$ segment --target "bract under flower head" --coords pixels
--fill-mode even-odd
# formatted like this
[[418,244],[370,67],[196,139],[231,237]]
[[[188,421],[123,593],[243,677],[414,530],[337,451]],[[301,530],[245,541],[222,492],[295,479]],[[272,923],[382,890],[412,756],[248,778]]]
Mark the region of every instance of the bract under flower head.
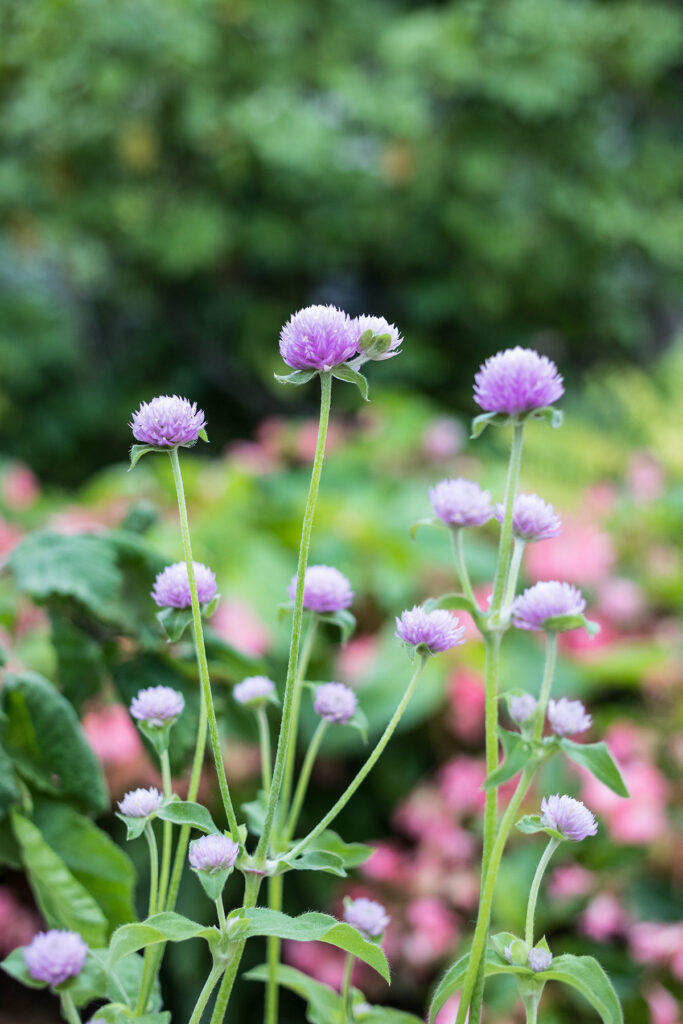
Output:
[[550,967],[553,958],[551,953],[545,949],[536,947],[531,949],[528,954],[528,963],[530,968],[535,972],[546,970]]
[[319,685],[315,690],[314,710],[320,717],[329,722],[337,724],[346,724],[352,718],[357,706],[357,696],[351,688],[341,683],[332,682]]
[[491,519],[494,513],[490,492],[482,490],[478,483],[461,478],[440,480],[429,492],[430,501],[437,517],[447,525],[465,527],[482,525]]
[[487,412],[515,415],[551,405],[564,394],[563,380],[552,361],[533,350],[517,346],[490,357],[480,368],[475,377],[474,398],[478,405]]
[[63,930],[51,930],[38,933],[23,951],[24,959],[29,973],[34,979],[42,981],[54,987],[79,974],[85,965],[88,951],[88,947],[79,933]]
[[509,698],[508,707],[511,718],[519,724],[523,724],[535,713],[537,706],[537,700],[530,694],[525,693]]
[[[151,595],[158,606],[181,609],[191,607],[191,594],[186,562],[182,561],[168,566],[156,576],[154,587]],[[195,561],[193,565],[199,603],[203,604],[210,603],[217,591],[217,587],[215,575],[207,566]]]
[[228,836],[215,834],[209,834],[202,837],[190,844],[188,859],[191,866],[197,870],[212,872],[230,869],[234,866],[239,854],[239,845]]
[[378,352],[373,351],[372,344],[369,350],[369,357],[367,351],[363,349],[363,354],[376,361],[386,360],[398,354],[403,339],[398,329],[394,324],[390,324],[384,317],[361,315],[356,318],[360,337],[367,332],[371,330],[373,337],[388,336],[389,340],[387,347],[384,351]]
[[[307,567],[305,574],[304,585],[303,608],[320,613],[329,613],[348,608],[352,603],[354,595],[349,581],[346,576],[337,569],[326,565],[316,565]],[[294,601],[296,590],[296,575],[292,580],[288,589],[289,596]]]
[[363,897],[359,897],[346,903],[344,910],[344,920],[370,939],[375,939],[383,934],[391,919],[383,905],[376,901]]
[[184,695],[170,687],[161,685],[142,689],[133,699],[130,706],[130,712],[133,717],[153,727],[161,727],[167,722],[178,717],[183,711],[185,704]]
[[538,631],[544,630],[547,621],[559,616],[572,615],[582,615],[585,608],[585,601],[579,589],[565,582],[553,581],[541,581],[526,590],[516,598],[511,607],[512,622],[515,628]]
[[275,686],[274,682],[264,676],[253,676],[244,679],[233,688],[233,696],[238,703],[245,705],[261,705],[275,692]]
[[128,792],[118,804],[120,813],[125,817],[138,818],[144,818],[153,814],[160,808],[163,798],[156,787],[146,788],[141,788]]
[[[533,542],[553,538],[561,532],[561,521],[555,513],[552,505],[547,503],[536,494],[518,494],[515,499],[513,509],[512,525],[513,535],[527,542]],[[498,504],[495,510],[496,519],[502,524],[504,518],[504,505]]]
[[148,403],[142,403],[134,414],[130,425],[135,439],[144,444],[170,448],[180,444],[187,444],[197,441],[200,431],[205,428],[206,423],[203,411],[186,399],[176,395],[172,396],[164,396],[155,397]]
[[580,841],[597,833],[597,823],[595,817],[582,802],[568,796],[559,794],[543,798],[541,805],[541,824],[545,827],[550,827],[562,834],[565,839],[573,841]]
[[308,369],[326,371],[356,355],[360,333],[357,322],[352,320],[346,313],[331,305],[314,305],[300,310],[293,315],[282,328],[279,345],[283,360],[294,369]]
[[553,732],[561,736],[570,736],[588,730],[592,724],[592,718],[587,712],[582,702],[578,700],[573,701],[566,698],[561,698],[557,700],[550,699],[548,706],[548,719]]
[[459,620],[447,610],[439,609],[429,612],[419,605],[404,611],[401,616],[396,618],[396,627],[395,635],[405,643],[412,646],[424,645],[432,655],[441,652],[464,643],[465,628],[459,626]]

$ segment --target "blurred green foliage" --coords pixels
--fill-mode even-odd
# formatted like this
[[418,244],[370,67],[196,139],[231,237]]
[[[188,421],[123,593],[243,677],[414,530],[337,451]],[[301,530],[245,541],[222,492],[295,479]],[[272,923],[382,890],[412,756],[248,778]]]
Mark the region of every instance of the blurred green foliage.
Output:
[[126,421],[138,401],[161,391],[186,393],[207,408],[215,442],[223,442],[290,398],[272,384],[278,327],[294,309],[313,301],[334,302],[352,312],[382,312],[399,323],[407,338],[405,356],[384,368],[391,379],[415,382],[451,406],[461,404],[475,363],[504,344],[533,341],[568,367],[625,354],[644,359],[667,339],[673,321],[683,250],[679,90],[683,49],[683,13],[676,3],[623,0],[468,0],[429,4],[370,0],[365,3],[233,0],[6,0],[0,6],[3,46],[0,55],[0,220],[0,422],[5,450],[26,460],[45,478],[75,481],[114,457],[126,440]]

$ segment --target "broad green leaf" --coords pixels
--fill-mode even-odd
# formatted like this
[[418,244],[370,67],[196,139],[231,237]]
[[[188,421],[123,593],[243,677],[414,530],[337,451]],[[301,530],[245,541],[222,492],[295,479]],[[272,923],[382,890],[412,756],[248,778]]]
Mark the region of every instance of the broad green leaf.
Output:
[[68,869],[65,863],[46,843],[36,825],[16,811],[11,811],[11,818],[13,831],[18,843],[29,882],[39,908],[49,927],[77,931],[89,945],[95,948],[105,946],[107,937],[107,921],[101,909],[89,893]]
[[[51,637],[57,657],[58,679],[61,690],[79,713],[85,701],[98,693],[102,685],[104,675],[106,670],[102,642],[97,640],[72,620],[70,613],[71,609],[65,609],[63,601],[56,607],[50,607]],[[83,616],[81,609],[78,615]]]
[[534,746],[520,734],[501,729],[500,736],[504,751],[504,761],[492,772],[487,777],[482,788],[486,790],[493,789],[510,780],[522,770],[534,756]]
[[364,1004],[365,1006],[356,1008],[354,1012],[354,1022],[356,1021],[360,1024],[424,1024],[423,1018],[419,1018],[410,1013],[390,1007],[382,1006],[371,1006]]
[[[458,992],[462,986],[467,972],[470,956],[469,952],[458,959],[446,972],[437,985],[433,993],[429,1009],[428,1022],[433,1024],[439,1011],[452,995]],[[488,951],[486,955],[485,977],[502,973],[528,977],[534,975],[530,969],[509,964],[495,952]]]
[[136,444],[131,446],[129,458],[130,458],[130,465],[128,471],[132,470],[140,459],[145,455],[149,453],[158,453],[163,452],[167,453],[170,449],[152,445]]
[[0,820],[6,817],[9,810],[12,806],[19,802],[20,796],[20,792],[15,778],[13,765],[11,759],[0,741]]
[[589,744],[582,744],[574,742],[566,738],[560,738],[559,743],[560,747],[572,761],[589,770],[594,777],[614,791],[618,795],[625,798],[629,798],[629,792],[618,768],[612,757],[606,742],[600,742]]
[[101,1021],[105,1024],[129,1024],[133,1019],[136,1024],[170,1024],[171,1018],[170,1012],[151,1013],[136,1017],[125,1004],[113,1002],[104,1006],[98,1007],[95,1017],[97,1021]]
[[[340,1024],[342,1008],[340,995],[333,989],[294,968],[281,964],[277,968],[277,977],[278,983],[301,997],[308,1005],[307,1020],[312,1024]],[[269,976],[268,965],[260,965],[245,973],[244,978],[248,980],[266,982]]]
[[117,930],[112,937],[109,949],[109,966],[111,967],[126,956],[152,945],[162,942],[181,942],[193,938],[202,938],[210,942],[216,941],[219,936],[218,930],[192,921],[176,913],[166,912],[151,917],[140,923],[124,925]]
[[528,419],[543,420],[549,423],[555,429],[559,428],[562,424],[563,420],[563,412],[553,406],[548,406],[533,410],[521,416],[524,420]]
[[342,860],[338,855],[325,851],[307,849],[302,855],[290,861],[285,855],[278,858],[278,864],[282,865],[282,870],[313,871],[322,871],[342,877],[348,876]]
[[327,829],[306,846],[308,850],[319,850],[334,854],[340,858],[345,867],[350,868],[356,867],[365,862],[374,851],[372,847],[359,843],[346,843],[335,831]]
[[562,955],[554,958],[548,970],[537,973],[535,977],[540,981],[558,981],[568,985],[581,993],[601,1017],[603,1024],[623,1024],[623,1013],[611,981],[601,966],[594,958],[586,956]]
[[334,612],[318,614],[318,618],[320,622],[329,623],[339,628],[341,635],[341,644],[346,644],[356,629],[356,617],[347,609],[342,609]]
[[274,374],[275,379],[282,384],[290,384],[298,386],[302,385],[308,382],[316,375],[318,371],[314,370],[309,371],[305,370],[294,370],[293,372],[283,375]]
[[479,437],[488,426],[500,426],[509,423],[509,418],[507,415],[493,412],[488,412],[477,416],[472,420],[470,438],[475,439]]
[[46,983],[35,979],[30,975],[24,958],[23,947],[17,947],[0,963],[0,965],[4,971],[27,987],[37,989],[46,988]]
[[203,806],[195,802],[173,799],[163,803],[156,816],[161,819],[182,825],[188,824],[206,833],[219,833],[220,831],[215,824],[209,811]]
[[186,629],[191,625],[193,616],[191,609],[178,609],[169,607],[163,609],[156,613],[157,620],[161,626],[169,643],[179,641],[182,637]]
[[[70,987],[70,992],[77,1006],[84,1006],[96,1000],[108,999],[117,1004],[127,1006],[130,1015],[134,1013],[143,973],[143,957],[137,953],[132,954],[119,962],[110,970],[108,966],[108,949],[95,950],[90,949],[84,970],[78,976]],[[158,982],[154,985],[151,998],[151,1009],[155,1011],[161,1008],[161,992]]]
[[346,363],[341,363],[334,367],[331,372],[334,378],[344,381],[356,384],[360,391],[362,396],[365,401],[369,401],[369,387],[367,379],[359,372]]

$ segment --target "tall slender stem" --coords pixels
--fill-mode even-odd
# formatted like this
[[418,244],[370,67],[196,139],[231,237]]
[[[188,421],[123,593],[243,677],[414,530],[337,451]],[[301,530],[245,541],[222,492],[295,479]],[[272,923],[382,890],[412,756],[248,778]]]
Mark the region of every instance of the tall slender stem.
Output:
[[148,821],[145,827],[144,832],[148,844],[150,857],[150,889],[148,909],[148,916],[154,915],[157,911],[158,885],[158,850],[155,836],[151,821]]
[[509,570],[512,535],[512,516],[515,498],[518,485],[522,458],[524,423],[520,422],[515,422],[504,499],[504,516],[499,541],[498,558],[491,605],[491,612],[500,610]]
[[[136,1009],[136,1014],[140,1015],[146,1009],[156,973],[160,960],[160,955],[154,946],[148,946],[144,953],[142,974]],[[161,909],[157,902],[159,893],[158,886],[158,853],[155,835],[151,821],[147,821],[144,832],[148,844],[150,857],[150,888],[148,910],[149,918],[156,913],[157,909]]]
[[329,724],[325,719],[321,719],[310,742],[300,773],[289,816],[283,834],[283,839],[289,840],[295,830],[305,797],[313,767],[322,741]]
[[523,998],[526,1014],[526,1024],[537,1024],[537,1012],[539,1000],[539,996],[536,994],[526,994]]
[[261,757],[262,783],[266,799],[269,795],[271,780],[271,753],[270,730],[265,707],[257,707],[256,714],[259,736],[259,742]]
[[352,1024],[351,1009],[351,982],[355,958],[352,953],[348,953],[346,959],[344,969],[341,994],[342,998],[343,1016],[343,1024]]
[[211,689],[208,665],[204,641],[201,613],[198,597],[184,489],[177,448],[172,448],[169,453],[176,491],[184,553],[190,590],[195,644],[199,664],[201,685],[204,696],[210,738],[222,800],[233,840],[238,842],[238,824],[230,794],[224,765]]
[[188,1024],[200,1024],[201,1018],[204,1010],[214,988],[222,974],[224,969],[223,965],[217,964],[212,969],[201,991],[189,1021]]
[[464,594],[473,604],[477,609],[478,606],[471,583],[465,557],[464,548],[464,528],[455,526],[452,530],[452,544],[455,563],[458,576]]
[[[164,821],[163,828],[163,839],[161,869],[160,877],[158,907],[160,911],[164,908],[166,900],[169,881],[172,849],[172,836],[173,826],[170,821]],[[168,750],[166,749],[161,752],[160,758],[162,773],[164,798],[169,799],[172,795],[172,786],[169,755]]]
[[538,704],[535,714],[536,718],[533,735],[533,740],[538,743],[542,736],[548,702],[555,670],[557,654],[557,632],[546,632],[546,644],[544,672]]
[[288,741],[280,804],[281,822],[285,822],[290,805],[294,768],[296,760],[300,708],[303,683],[306,677],[318,627],[319,620],[317,613],[311,612],[311,619],[302,645],[297,667],[294,686],[293,705]]
[[515,596],[517,584],[523,556],[526,545],[525,541],[519,537],[515,537],[514,540],[512,556],[505,590],[505,594],[502,607],[505,612],[509,611]]
[[525,932],[525,941],[529,947],[533,946],[534,926],[534,922],[537,900],[541,882],[548,864],[554,852],[560,844],[560,841],[552,836],[539,862],[530,891],[526,917]]
[[[267,940],[267,951],[268,977],[266,989],[265,1010],[264,1024],[277,1024],[278,1018],[279,988],[277,981],[277,973],[280,960],[281,940],[276,936],[269,936]],[[268,905],[271,910],[281,911],[283,903],[283,874],[270,876],[268,883]]]
[[[211,1019],[211,1024],[222,1024],[240,964],[246,940],[242,941],[236,944],[230,961],[223,976]],[[262,878],[254,874],[246,875],[245,890],[243,904],[243,908],[248,909],[255,906]]]
[[60,996],[63,1015],[68,1024],[81,1024],[81,1020],[80,1015],[73,1001],[71,994],[67,991],[60,992]]

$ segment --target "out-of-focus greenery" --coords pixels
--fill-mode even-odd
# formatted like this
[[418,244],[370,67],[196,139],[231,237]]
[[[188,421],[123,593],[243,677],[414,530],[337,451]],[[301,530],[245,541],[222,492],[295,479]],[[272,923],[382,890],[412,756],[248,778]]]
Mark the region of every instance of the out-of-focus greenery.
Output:
[[676,3],[611,0],[523,0],[432,3],[228,0],[7,0],[0,7],[0,220],[0,423],[4,449],[27,460],[42,476],[71,481],[118,456],[131,408],[154,393],[180,391],[200,401],[209,413],[217,443],[250,426],[287,397],[271,384],[277,328],[301,304],[330,300],[352,312],[381,312],[400,324],[407,338],[405,356],[386,370],[397,381],[410,379],[456,408],[468,388],[473,364],[502,345],[532,339],[568,367],[619,354],[645,358],[667,339],[674,313],[683,255],[679,97],[683,48],[683,13]]

